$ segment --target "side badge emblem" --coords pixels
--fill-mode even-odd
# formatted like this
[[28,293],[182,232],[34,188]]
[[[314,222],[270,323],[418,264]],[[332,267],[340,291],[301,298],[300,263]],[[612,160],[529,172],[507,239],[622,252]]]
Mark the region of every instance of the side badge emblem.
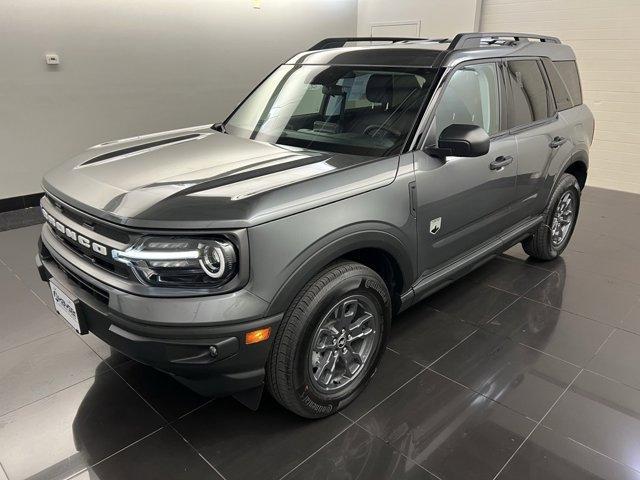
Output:
[[429,229],[430,233],[434,235],[437,234],[441,227],[441,221],[442,221],[441,217],[440,217],[433,219],[430,221],[430,225]]

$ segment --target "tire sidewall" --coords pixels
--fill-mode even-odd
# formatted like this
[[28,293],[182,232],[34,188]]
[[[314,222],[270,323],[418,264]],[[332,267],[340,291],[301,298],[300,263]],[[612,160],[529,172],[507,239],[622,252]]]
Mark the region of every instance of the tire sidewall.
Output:
[[[553,197],[547,217],[546,222],[548,229],[546,241],[550,255],[554,258],[560,255],[564,250],[568,244],[573,234],[577,222],[580,206],[580,188],[576,179],[572,176],[567,175],[558,186]],[[572,191],[575,204],[573,221],[567,234],[563,242],[557,247],[553,245],[551,227],[556,209],[562,197],[568,191]]]
[[[377,367],[386,341],[390,317],[390,298],[385,285],[377,275],[364,272],[351,272],[343,277],[339,277],[328,285],[313,299],[306,314],[307,318],[293,362],[293,387],[300,405],[313,417],[323,417],[336,412],[352,401],[366,386]],[[380,332],[371,355],[372,360],[364,371],[359,374],[361,378],[354,381],[343,390],[333,393],[322,392],[316,389],[310,379],[308,364],[308,356],[312,341],[318,324],[333,306],[343,298],[356,294],[365,296],[371,300],[377,311],[376,315]]]

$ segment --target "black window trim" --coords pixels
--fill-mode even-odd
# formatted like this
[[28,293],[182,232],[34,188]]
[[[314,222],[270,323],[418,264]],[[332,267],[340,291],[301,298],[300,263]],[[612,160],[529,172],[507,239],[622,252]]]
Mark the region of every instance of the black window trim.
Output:
[[[538,56],[529,56],[527,57],[503,57],[502,60],[504,68],[507,69],[507,62],[512,61],[518,61],[527,60],[536,62],[543,78],[547,92],[547,98],[549,98],[549,91],[551,94],[551,99],[553,99],[553,105],[555,109],[555,113],[547,118],[524,124],[508,129],[509,135],[514,135],[521,132],[541,126],[552,123],[558,120],[559,115],[548,77],[541,60],[542,57]],[[510,112],[512,107],[512,90],[513,86],[510,79],[509,75],[505,75],[508,86],[507,102],[509,106],[507,111]]]

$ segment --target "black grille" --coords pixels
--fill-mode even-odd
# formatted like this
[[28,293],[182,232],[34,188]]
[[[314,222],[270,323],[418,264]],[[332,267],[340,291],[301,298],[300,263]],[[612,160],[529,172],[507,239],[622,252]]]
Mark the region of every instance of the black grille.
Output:
[[104,256],[97,254],[90,249],[82,246],[68,238],[68,237],[57,229],[49,225],[49,226],[59,240],[63,242],[66,246],[87,260],[100,268],[123,278],[129,278],[130,274],[130,271],[127,266],[119,262],[114,261],[111,256],[111,249],[108,249],[108,255]]
[[[128,232],[103,222],[60,203],[50,196],[46,196],[52,206],[45,206],[46,211],[51,214],[54,219],[80,236],[81,234],[74,229],[74,224],[81,225],[92,233],[106,237],[120,243],[128,244],[133,241]],[[98,253],[92,248],[79,243],[76,238],[70,237],[65,233],[49,222],[49,227],[55,235],[65,246],[96,266],[110,273],[123,278],[131,278],[132,274],[129,268],[122,263],[114,260],[111,254],[112,248],[94,240],[94,236],[87,234],[85,238],[92,242],[98,243],[107,250],[105,254]]]
[[122,243],[130,243],[130,236],[126,231],[109,225],[86,215],[81,214],[70,208],[66,207],[49,195],[47,195],[47,198],[52,205],[55,205],[56,209],[52,213],[60,212],[64,216],[81,225],[82,225],[98,234],[102,235]]
[[102,303],[107,305],[109,301],[109,295],[107,291],[89,283],[68,269],[55,259],[43,245],[42,248],[41,253],[46,259],[51,260],[64,272],[71,281],[83,290],[90,294]]

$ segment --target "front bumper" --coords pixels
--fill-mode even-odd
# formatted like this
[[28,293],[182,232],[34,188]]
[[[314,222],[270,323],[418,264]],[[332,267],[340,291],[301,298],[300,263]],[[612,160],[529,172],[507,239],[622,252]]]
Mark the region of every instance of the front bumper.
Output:
[[[53,277],[65,289],[77,297],[81,316],[85,321],[89,331],[126,356],[176,376],[178,380],[204,395],[225,395],[261,386],[264,380],[265,366],[277,326],[282,318],[282,314],[266,318],[255,318],[256,306],[255,296],[250,295],[244,305],[248,317],[242,318],[242,297],[236,292],[229,312],[228,298],[220,303],[225,312],[216,307],[215,297],[200,297],[175,299],[141,297],[117,290],[88,276],[70,262],[67,253],[63,256],[49,243],[56,240],[45,234],[45,224],[36,263],[42,280],[47,281]],[[266,341],[250,345],[245,344],[246,332],[266,327],[272,327],[270,338]]]

